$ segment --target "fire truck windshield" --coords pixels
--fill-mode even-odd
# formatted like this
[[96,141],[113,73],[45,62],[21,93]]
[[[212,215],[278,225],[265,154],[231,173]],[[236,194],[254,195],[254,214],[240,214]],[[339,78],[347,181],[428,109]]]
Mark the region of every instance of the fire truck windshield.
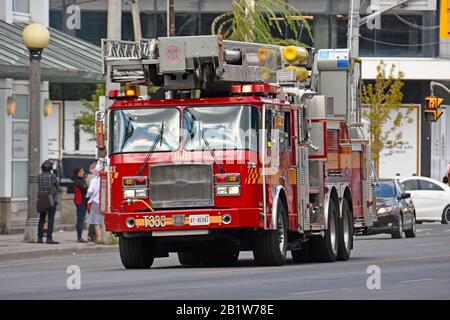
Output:
[[135,109],[117,110],[112,113],[112,132],[111,147],[112,153],[139,152],[148,152],[158,138],[164,123],[164,134],[155,146],[153,151],[173,151],[179,149],[180,125],[180,111],[176,108],[152,108],[150,109]]
[[[209,106],[207,107],[189,107],[184,110],[183,119],[183,127],[186,135],[184,139],[184,149],[189,151],[196,150],[206,150],[209,148],[205,144],[205,140],[209,142],[210,148],[214,150],[227,150],[240,149],[258,151],[258,135],[260,127],[260,112],[257,108],[249,106]],[[203,138],[201,133],[203,131]]]

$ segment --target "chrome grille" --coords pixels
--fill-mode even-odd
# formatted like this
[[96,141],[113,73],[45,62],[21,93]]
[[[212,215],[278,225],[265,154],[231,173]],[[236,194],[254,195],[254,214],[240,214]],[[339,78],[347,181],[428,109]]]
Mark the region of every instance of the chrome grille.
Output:
[[156,165],[150,167],[150,195],[151,203],[153,208],[168,208],[191,207],[210,207],[214,205],[213,196],[213,169],[211,165],[197,164],[178,164],[174,165]]

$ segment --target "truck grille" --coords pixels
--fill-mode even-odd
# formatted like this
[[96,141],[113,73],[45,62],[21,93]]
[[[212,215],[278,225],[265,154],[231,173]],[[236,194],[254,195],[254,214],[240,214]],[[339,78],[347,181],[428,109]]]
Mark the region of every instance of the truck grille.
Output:
[[152,207],[157,208],[201,207],[211,207],[214,205],[213,196],[213,169],[211,165],[197,164],[177,164],[175,165],[155,165],[150,167],[150,196]]

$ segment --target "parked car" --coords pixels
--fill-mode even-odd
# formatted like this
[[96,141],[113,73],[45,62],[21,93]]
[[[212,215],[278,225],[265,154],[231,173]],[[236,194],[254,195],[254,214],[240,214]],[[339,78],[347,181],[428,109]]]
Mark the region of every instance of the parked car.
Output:
[[439,221],[443,224],[448,224],[450,221],[450,187],[442,182],[430,178],[415,176],[412,177],[400,179],[400,182],[406,191],[410,193],[416,210],[416,218],[418,222],[429,221]]
[[377,222],[375,222],[373,227],[370,229],[369,234],[389,233],[394,239],[403,238],[403,234],[409,238],[415,237],[416,233],[415,213],[415,209],[409,193],[405,193],[398,179],[380,179],[376,188],[376,194]]

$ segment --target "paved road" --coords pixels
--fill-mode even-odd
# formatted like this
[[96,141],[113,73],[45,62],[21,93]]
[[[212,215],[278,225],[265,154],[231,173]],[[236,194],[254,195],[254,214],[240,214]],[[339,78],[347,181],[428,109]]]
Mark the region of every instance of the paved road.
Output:
[[[237,268],[196,268],[180,266],[175,254],[167,258],[156,259],[151,270],[124,270],[117,253],[87,254],[0,262],[0,299],[276,299],[450,299],[450,226],[437,224],[424,224],[418,226],[418,236],[414,239],[391,240],[389,235],[381,235],[356,238],[355,247],[350,261],[330,263],[313,263],[293,264],[291,260],[283,267],[258,267],[254,265],[251,253],[242,253]],[[67,269],[69,265],[79,265],[81,272],[81,290],[66,289]],[[369,276],[366,269],[372,265],[380,266],[381,273],[381,289],[368,290],[366,283]]]

